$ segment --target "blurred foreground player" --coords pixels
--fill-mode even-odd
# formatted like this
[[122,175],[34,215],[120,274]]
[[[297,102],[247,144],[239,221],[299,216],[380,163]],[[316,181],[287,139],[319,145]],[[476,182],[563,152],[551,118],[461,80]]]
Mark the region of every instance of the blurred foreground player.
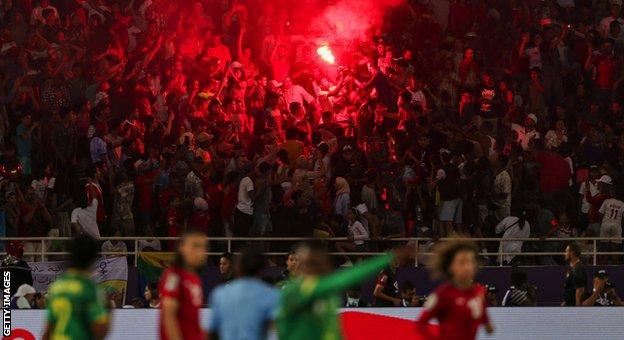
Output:
[[329,255],[324,248],[316,244],[305,244],[296,251],[300,259],[299,276],[284,286],[277,318],[277,326],[280,340],[318,340],[341,339],[342,335],[337,314],[342,300],[340,294],[347,289],[373,276],[382,269],[386,267],[397,257],[402,260],[410,253],[408,248],[398,250],[394,253],[379,256],[361,263],[353,267],[332,273],[333,269]]
[[245,248],[237,258],[235,269],[238,277],[227,285],[221,285],[213,290],[209,299],[212,310],[208,327],[210,339],[229,340],[259,340],[267,338],[267,331],[275,316],[279,298],[279,292],[274,288],[261,280],[262,275],[266,265],[265,255],[257,249],[251,248]]
[[[425,309],[417,322],[419,331],[426,339],[447,339],[462,340],[475,339],[479,325],[484,324],[487,332],[491,334],[493,330],[486,309],[486,288],[474,282],[478,267],[477,259],[478,249],[474,243],[467,241],[453,240],[441,243],[434,249],[434,254],[431,258],[430,265],[432,271],[436,277],[445,279],[447,282],[438,287],[435,292],[430,295],[424,305]],[[440,332],[439,338],[430,333],[427,324],[432,319],[438,319]]]
[[203,302],[202,284],[197,272],[206,264],[207,240],[206,235],[200,231],[187,231],[182,237],[178,247],[178,251],[174,265],[163,272],[159,284],[159,291],[161,295],[161,305],[160,334],[162,340],[196,340],[205,339],[205,332],[200,328],[199,310]]
[[90,268],[97,258],[99,246],[95,240],[86,234],[73,239],[71,245],[71,255],[69,267],[66,273],[54,282],[50,287],[47,308],[48,325],[42,339],[70,339],[74,340],[89,339],[103,339],[106,335],[109,327],[108,316],[103,293],[90,278],[91,274]]

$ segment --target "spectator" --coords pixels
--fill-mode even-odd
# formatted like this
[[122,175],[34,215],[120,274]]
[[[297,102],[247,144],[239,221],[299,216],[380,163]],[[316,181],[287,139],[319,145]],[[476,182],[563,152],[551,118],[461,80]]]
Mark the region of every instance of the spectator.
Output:
[[251,226],[253,223],[253,199],[255,198],[256,194],[252,177],[253,175],[249,170],[245,177],[244,176],[240,182],[238,192],[238,202],[233,216],[234,220],[233,232],[234,236],[243,237],[248,236],[250,231]]
[[[107,235],[118,228],[125,237],[179,236],[186,225],[198,225],[214,236],[348,236],[347,224],[339,225],[333,212],[345,216],[349,208],[364,203],[359,222],[370,231],[369,250],[384,249],[386,239],[432,230],[444,236],[455,230],[475,236],[492,236],[493,227],[529,201],[543,202],[559,223],[556,231],[544,223],[546,214],[530,214],[528,220],[536,236],[580,236],[590,223],[597,237],[602,234],[601,204],[622,184],[621,167],[624,150],[621,80],[623,56],[621,8],[617,1],[571,6],[572,1],[542,1],[509,10],[506,1],[491,1],[477,8],[466,1],[452,2],[446,16],[434,2],[424,2],[409,10],[387,8],[382,22],[354,28],[357,44],[347,36],[322,42],[335,56],[335,65],[317,56],[316,13],[324,12],[324,5],[285,1],[261,7],[259,0],[238,1],[227,9],[193,2],[134,1],[134,6],[117,6],[108,1],[7,1],[0,14],[0,24],[4,29],[0,57],[2,63],[0,117],[0,204],[6,220],[6,236],[43,235],[68,235],[72,200],[85,190],[88,204],[97,200],[96,225]],[[38,208],[26,223],[34,203],[25,188],[33,185],[52,221]],[[601,175],[609,175],[612,189],[599,191]],[[292,244],[266,244],[266,250],[282,251]],[[206,200],[208,210],[193,209],[195,198]],[[580,184],[581,204],[569,193]],[[257,171],[262,163],[270,167],[266,179]],[[600,247],[615,247],[616,242],[605,242]],[[176,242],[160,245],[171,251]],[[566,216],[571,228],[562,228]],[[310,20],[297,20],[305,12]]]
[[401,302],[400,307],[417,307],[419,304],[419,298],[416,294],[416,290],[412,282],[407,282],[403,283],[401,290]]
[[615,291],[614,286],[609,280],[609,275],[606,270],[596,270],[593,280],[593,289],[591,295],[583,301],[583,306],[623,306],[624,304]]
[[[624,212],[624,205],[621,187],[617,189],[615,197],[604,200],[599,210],[602,221],[600,228],[600,237],[609,238],[614,238],[603,243],[604,248],[611,252],[618,252],[622,247],[622,219]],[[615,255],[608,256],[607,264],[615,265],[620,263],[621,256]]]
[[501,305],[505,307],[534,306],[536,305],[535,288],[526,281],[528,277],[526,273],[515,268],[514,268],[511,274],[511,286],[506,292]]
[[[103,253],[110,252],[127,252],[128,250],[126,245],[124,241],[120,240],[106,240],[102,245],[101,249]],[[122,235],[120,231],[121,230],[115,230],[114,234],[111,236],[116,237],[121,237]],[[108,254],[104,256],[109,257],[122,256],[124,255],[112,254]]]
[[521,261],[521,258],[513,254],[516,253],[521,253],[524,241],[504,241],[504,239],[527,238],[530,236],[530,225],[527,219],[527,211],[522,211],[516,216],[509,216],[500,221],[495,228],[495,233],[498,235],[502,235],[503,241],[500,242],[500,251],[506,253],[502,258],[503,263],[507,265]]
[[223,253],[219,259],[219,271],[221,275],[221,282],[226,284],[234,279],[234,258],[233,254],[229,253]]
[[32,147],[33,135],[39,126],[39,122],[32,122],[32,115],[27,113],[21,117],[21,124],[17,126],[17,156],[22,168],[22,172],[27,175],[32,173]]
[[35,302],[35,297],[36,293],[35,289],[31,286],[27,284],[23,284],[18,287],[16,292],[13,296],[11,300],[11,309],[32,309]]
[[350,188],[348,183],[345,178],[341,177],[337,177],[335,181],[334,187],[336,191],[336,197],[333,204],[333,213],[341,215],[345,218],[350,206]]
[[496,287],[492,285],[486,285],[486,289],[487,289],[485,298],[487,306],[490,307],[497,307],[499,306],[496,295],[497,291]]
[[[368,251],[368,242],[370,238],[369,232],[358,219],[359,213],[356,208],[351,208],[347,211],[346,218],[348,223],[349,237],[350,242],[337,242],[336,247],[339,252],[364,252]],[[349,256],[343,255],[347,264],[352,262]]]
[[24,251],[23,245],[21,241],[9,241],[6,247],[7,256],[2,260],[1,267],[3,271],[10,272],[11,278],[10,292],[11,296],[15,295],[17,291],[17,288],[23,285],[32,286],[33,282],[32,273],[29,265],[22,259]]
[[83,234],[85,233],[96,239],[100,237],[100,230],[97,222],[98,200],[93,198],[88,204],[86,197],[81,195],[81,200],[77,202],[78,206],[72,211],[71,216],[72,230],[77,234]]
[[281,274],[278,286],[282,286],[292,279],[298,277],[299,261],[299,255],[294,251],[290,251],[287,256],[286,261],[286,268]]
[[601,223],[600,214],[600,210],[605,200],[611,198],[610,190],[611,190],[612,181],[611,177],[607,175],[603,175],[596,181],[598,184],[598,193],[599,194],[592,196],[589,190],[589,186],[586,186],[585,197],[589,204],[590,204],[590,208],[588,216],[589,224],[589,228],[593,229],[598,235],[600,232],[600,227]]
[[345,307],[348,308],[353,308],[364,307],[364,303],[361,299],[361,294],[359,290],[348,290],[346,293],[346,302]]
[[575,243],[571,243],[566,248],[565,255],[565,259],[570,266],[566,275],[564,291],[564,300],[561,306],[581,306],[583,302],[588,297],[587,286],[587,275],[580,259],[582,255],[580,246]]
[[150,308],[160,308],[160,303],[161,305],[160,298],[158,292],[157,286],[156,285],[152,283],[148,283],[145,288],[145,290],[143,296],[145,300],[147,303],[147,307]]
[[116,187],[113,205],[113,210],[111,218],[111,222],[114,227],[120,229],[123,236],[130,237],[135,235],[135,228],[133,211],[134,193],[135,189],[133,181],[128,176],[125,172],[120,175],[122,176],[120,182]]
[[460,174],[458,169],[455,165],[451,163],[451,156],[449,150],[441,150],[440,155],[442,166],[437,172],[436,177],[438,187],[438,191],[440,195],[440,211],[439,218],[441,226],[441,230],[440,234],[444,237],[452,234],[455,229],[454,224],[459,226],[462,222],[462,201],[459,195],[459,184]]

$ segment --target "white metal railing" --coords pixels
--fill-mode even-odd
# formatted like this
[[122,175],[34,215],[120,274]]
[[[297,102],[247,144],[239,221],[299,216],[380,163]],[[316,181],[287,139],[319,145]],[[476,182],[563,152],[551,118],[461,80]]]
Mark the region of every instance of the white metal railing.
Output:
[[[499,242],[500,246],[506,242],[520,241],[527,242],[557,242],[565,244],[573,242],[592,242],[592,250],[583,254],[592,256],[592,264],[596,266],[598,256],[611,255],[624,255],[624,251],[611,252],[598,250],[598,243],[618,240],[623,242],[624,238],[602,237],[571,237],[568,238],[466,238],[476,242]],[[210,242],[227,242],[226,250],[233,253],[233,242],[286,242],[319,241],[327,242],[348,241],[348,238],[310,238],[288,237],[209,237]],[[40,243],[41,249],[35,252],[24,252],[24,256],[39,256],[41,261],[45,261],[46,256],[63,255],[69,255],[69,252],[54,252],[46,250],[46,242],[57,241],[70,241],[72,237],[0,237],[0,242],[7,242],[13,240],[18,240],[24,242],[35,242]],[[98,240],[125,241],[130,241],[134,243],[134,251],[118,252],[100,252],[105,256],[110,255],[133,256],[135,266],[137,265],[139,253],[138,249],[139,241],[143,240],[150,241],[156,240],[165,241],[172,241],[179,240],[179,237],[102,237]],[[421,243],[431,241],[431,238],[415,237],[408,238],[387,238],[372,240],[370,242],[403,243],[409,242],[414,245],[414,250],[415,265],[418,265],[420,255],[429,256],[431,252],[420,252]],[[499,266],[503,266],[503,258],[508,255],[521,256],[561,256],[563,252],[502,252],[502,245],[497,252],[480,252],[480,256],[497,256]],[[380,254],[384,252],[330,252],[330,255],[341,256],[371,256]],[[265,255],[287,256],[287,252],[266,252]],[[223,254],[220,252],[206,252],[211,256]],[[440,238],[439,241],[452,240],[449,238]],[[4,256],[7,252],[0,252]]]

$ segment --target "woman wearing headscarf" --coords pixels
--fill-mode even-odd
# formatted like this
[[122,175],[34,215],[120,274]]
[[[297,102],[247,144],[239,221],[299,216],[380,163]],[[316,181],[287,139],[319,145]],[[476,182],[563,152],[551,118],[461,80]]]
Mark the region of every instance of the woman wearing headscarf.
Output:
[[341,215],[345,217],[349,208],[351,203],[350,196],[350,188],[348,183],[346,179],[342,177],[337,177],[334,184],[336,191],[335,199],[333,205],[334,213]]

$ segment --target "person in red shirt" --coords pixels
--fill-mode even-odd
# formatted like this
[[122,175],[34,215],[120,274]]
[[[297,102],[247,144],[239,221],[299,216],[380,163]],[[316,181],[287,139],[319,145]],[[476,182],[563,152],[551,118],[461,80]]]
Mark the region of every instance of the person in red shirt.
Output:
[[614,45],[612,40],[608,39],[605,40],[601,49],[594,53],[589,53],[585,65],[585,69],[589,71],[593,70],[596,87],[601,90],[612,91],[615,83],[619,77],[619,73],[621,66],[621,60],[614,55]]
[[103,169],[100,168],[103,164],[100,164],[88,169],[87,171],[88,181],[85,186],[85,192],[87,196],[87,201],[90,202],[94,199],[98,201],[96,219],[99,226],[105,225],[106,216],[102,188],[99,182],[102,178]]
[[[174,197],[173,200],[167,209],[166,215],[167,231],[167,237],[179,237],[182,230],[183,224],[182,212],[181,214],[180,207],[181,203],[180,201],[180,197]],[[167,241],[167,247],[168,251],[175,251],[178,246],[178,241]]]
[[174,265],[163,272],[158,287],[161,297],[160,340],[201,340],[206,339],[206,333],[200,328],[199,310],[204,302],[201,279],[197,274],[198,269],[206,265],[207,239],[206,235],[199,231],[187,231],[181,239]]
[[540,188],[543,193],[552,193],[569,188],[569,182],[572,176],[572,171],[568,162],[563,157],[552,150],[543,150],[545,151],[536,153],[535,160],[541,165],[540,174]]
[[[478,267],[477,259],[478,249],[474,242],[454,240],[441,243],[436,246],[430,264],[432,271],[437,277],[446,279],[447,283],[442,284],[428,298],[424,306],[424,310],[417,322],[419,332],[427,339],[449,339],[460,340],[475,339],[479,326],[483,324],[487,332],[491,334],[494,330],[488,316],[485,296],[487,291],[483,286],[474,283]],[[440,332],[438,337],[431,333],[428,323],[432,319],[438,319]]]
[[213,235],[209,233],[210,229],[210,223],[209,206],[206,200],[202,198],[198,197],[194,199],[194,210],[187,222],[187,227],[194,229],[199,230],[209,235]]
[[154,212],[154,190],[153,192],[154,183],[158,177],[159,173],[157,169],[151,169],[149,164],[147,162],[143,162],[138,165],[139,176],[138,174],[135,183],[139,199],[138,202],[138,221],[140,230],[146,227],[152,220]]

